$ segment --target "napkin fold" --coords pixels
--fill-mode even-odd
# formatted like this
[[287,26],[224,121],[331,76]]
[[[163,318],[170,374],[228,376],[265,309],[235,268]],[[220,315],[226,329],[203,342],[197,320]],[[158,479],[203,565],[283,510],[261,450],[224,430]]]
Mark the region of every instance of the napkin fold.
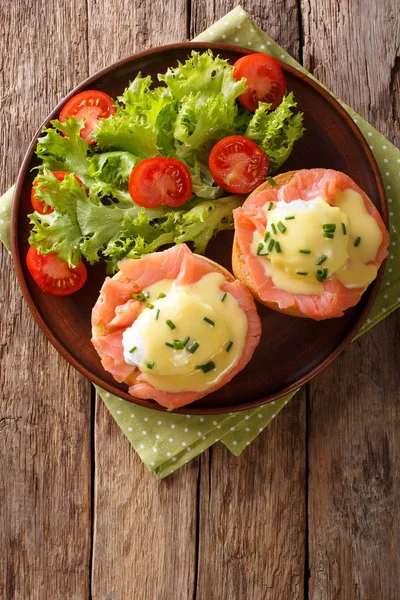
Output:
[[[240,412],[213,416],[180,415],[156,411],[139,406],[112,395],[96,386],[97,391],[126,436],[150,471],[159,479],[166,477],[210,446],[220,440],[236,457],[250,444],[288,402],[296,392],[287,395],[275,401],[258,408]],[[388,315],[400,305],[400,273],[399,236],[397,232],[400,228],[400,151],[348,106],[339,100],[358,126],[368,143],[375,157],[385,185],[390,217],[390,248],[382,285],[371,312],[358,335],[362,334]],[[239,5],[194,40],[230,43],[269,54],[300,70],[316,81],[318,81],[253,22]],[[14,185],[0,199],[0,239],[9,250],[10,244],[10,217]]]

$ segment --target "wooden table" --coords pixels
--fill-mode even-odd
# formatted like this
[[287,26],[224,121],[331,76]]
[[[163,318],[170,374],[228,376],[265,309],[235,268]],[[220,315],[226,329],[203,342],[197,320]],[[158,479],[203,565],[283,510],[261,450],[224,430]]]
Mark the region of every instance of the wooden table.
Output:
[[[148,472],[87,381],[59,356],[41,333],[22,299],[7,251],[0,250],[1,270],[0,513],[0,598],[6,600],[86,600],[171,600],[350,599],[393,600],[400,598],[399,397],[400,313],[394,314],[351,346],[294,399],[239,459],[218,444],[160,483]],[[126,1],[122,0],[16,0],[2,3],[0,11],[2,56],[1,83],[1,191],[13,182],[30,139],[45,116],[78,82],[116,59],[151,46],[190,39],[234,7],[234,2],[187,0]],[[280,0],[250,0],[242,4],[256,22],[331,89],[395,143],[400,144],[400,58],[400,20],[398,0]]]

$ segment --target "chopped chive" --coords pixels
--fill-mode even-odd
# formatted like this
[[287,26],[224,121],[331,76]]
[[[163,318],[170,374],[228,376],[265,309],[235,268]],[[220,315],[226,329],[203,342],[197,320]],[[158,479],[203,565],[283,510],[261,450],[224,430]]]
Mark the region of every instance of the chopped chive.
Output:
[[268,231],[266,231],[264,237],[264,242],[268,242],[267,241],[270,236],[270,232]]
[[187,347],[187,351],[193,354],[195,353],[199,346],[199,344],[197,341],[193,340]]
[[334,237],[334,232],[324,232],[324,237],[329,239],[333,239]]
[[170,320],[167,320],[166,323],[168,327],[172,330],[176,328],[175,324]]
[[273,203],[272,201],[268,203],[267,210],[270,211],[272,209]]
[[227,296],[227,294],[225,291],[221,297],[220,301],[223,302],[224,302]]
[[324,268],[323,271],[324,279],[326,279],[328,274],[328,268]]
[[277,184],[271,176],[268,176],[266,179],[266,180],[271,186],[275,187]]
[[296,218],[294,217],[296,216],[293,215],[285,217],[285,220],[293,220]]
[[327,277],[328,273],[328,269],[326,268],[322,269],[317,270],[317,272],[316,277],[318,281],[322,283]]
[[228,352],[229,353],[233,345],[233,341],[230,341],[227,346],[226,348],[226,352]]
[[317,265],[322,265],[324,263],[327,258],[327,256],[325,255],[321,255],[321,257],[314,263]]
[[143,292],[141,292],[137,294],[131,294],[131,298],[139,301],[143,301],[147,298],[146,297]]
[[208,323],[212,326],[214,327],[215,326],[215,322],[207,317],[203,317],[203,320]]
[[182,350],[184,347],[184,345],[182,341],[178,340],[174,340],[173,345],[174,349],[178,350]]
[[153,369],[155,365],[154,361],[148,361],[146,366],[147,366],[148,369]]
[[160,312],[160,311],[159,307],[156,311],[155,321],[156,320],[158,320]]
[[347,234],[347,230],[345,225],[346,224],[342,222],[341,224],[343,233],[345,235]]
[[280,244],[278,241],[275,241],[275,250],[277,253],[281,253],[281,249]]
[[193,354],[195,353],[199,346],[199,344],[197,341],[193,340],[187,347],[187,351]]
[[355,247],[359,246],[359,245],[361,241],[361,237],[358,236],[354,241],[354,245]]
[[151,292],[148,291],[144,292],[144,296],[145,298],[149,298],[150,297],[150,293]]
[[154,305],[150,303],[148,303],[147,306],[147,308],[152,309],[154,309]]
[[298,275],[307,276],[308,274],[308,272],[302,271],[296,271],[297,276]]
[[133,353],[137,348],[137,346],[135,346],[129,350],[129,353]]
[[187,344],[190,338],[188,335],[184,340],[183,343],[184,348]]
[[167,342],[165,342],[165,345],[169,347],[174,348],[174,344]]
[[207,373],[212,370],[215,369],[215,363],[212,361],[210,361],[206,363],[205,364],[194,367],[197,369],[200,369],[204,372],[202,373]]
[[323,224],[323,227],[324,231],[333,232],[336,230],[336,224],[332,223],[325,223],[327,224]]
[[269,252],[272,251],[273,248],[275,243],[275,240],[271,239],[268,246],[268,250]]
[[259,244],[258,242],[257,251],[257,255],[260,255],[261,251],[264,249],[264,245],[261,241]]
[[299,249],[299,253],[306,254],[311,254],[311,250],[309,249]]
[[275,224],[273,223],[271,223],[271,228],[273,232],[276,235],[277,234],[277,230]]
[[267,249],[263,249],[259,254],[259,256],[268,256],[269,253]]
[[281,233],[285,233],[287,229],[285,225],[280,221],[277,224],[277,226]]
[[159,293],[161,294],[159,294],[157,299],[165,298],[166,296],[166,294],[162,292]]

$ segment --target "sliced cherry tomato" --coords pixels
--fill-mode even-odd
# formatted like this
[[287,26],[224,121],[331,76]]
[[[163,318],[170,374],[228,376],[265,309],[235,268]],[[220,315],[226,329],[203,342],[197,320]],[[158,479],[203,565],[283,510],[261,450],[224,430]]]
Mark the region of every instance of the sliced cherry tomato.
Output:
[[209,165],[212,176],[218,185],[224,189],[232,193],[248,193],[252,191],[265,180],[268,172],[268,158],[264,151],[253,141],[243,136],[229,136],[219,141],[212,149],[209,158]]
[[32,276],[35,281],[43,291],[54,295],[63,296],[71,294],[77,291],[84,285],[87,275],[87,271],[84,263],[79,263],[76,268],[70,268],[66,262],[58,258],[55,253],[45,255],[39,254],[35,247],[30,247],[28,251],[26,260],[28,268]]
[[[53,212],[53,208],[49,205],[46,206],[44,202],[36,198],[36,193],[35,188],[37,187],[39,180],[35,180],[31,193],[31,202],[33,207],[35,211],[41,214],[49,214]],[[68,172],[53,172],[53,174],[59,182],[63,181],[64,177],[70,173]],[[83,185],[83,184],[79,177],[75,174],[75,178],[79,184]]]
[[183,162],[177,159],[161,157],[155,157],[153,158],[145,159],[138,163],[133,169],[130,176],[128,187],[130,195],[134,202],[140,206],[147,208],[152,208],[164,205],[175,207],[182,205],[188,201],[192,193],[192,180],[189,170]]
[[65,105],[61,111],[59,119],[62,122],[66,121],[70,116],[74,116],[78,120],[85,119],[85,124],[79,135],[91,145],[95,143],[91,136],[94,129],[98,126],[98,122],[100,118],[107,118],[115,113],[115,108],[111,97],[103,92],[96,90],[87,90],[72,97]]
[[286,88],[286,81],[282,70],[279,64],[275,59],[268,55],[260,53],[256,53],[244,56],[237,60],[234,65],[234,77],[238,80],[245,77],[247,81],[247,92],[239,96],[239,100],[244,107],[254,112],[257,108],[259,102],[271,103],[271,110],[275,109],[281,102],[284,96]]

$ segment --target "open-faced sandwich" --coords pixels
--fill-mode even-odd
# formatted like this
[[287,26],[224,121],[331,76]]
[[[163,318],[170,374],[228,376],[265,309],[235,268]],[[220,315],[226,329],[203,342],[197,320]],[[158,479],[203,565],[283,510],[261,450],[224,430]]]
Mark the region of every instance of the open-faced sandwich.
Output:
[[119,263],[119,272],[111,278],[106,279],[92,313],[92,343],[101,357],[102,365],[119,382],[128,383],[131,396],[144,399],[153,399],[163,406],[172,409],[188,404],[222,387],[246,366],[259,342],[261,327],[254,300],[246,287],[221,266],[205,258],[193,254],[186,245],[182,244],[161,252],[150,254],[140,259],[126,259]]
[[318,320],[342,316],[345,310],[357,304],[369,284],[376,278],[379,267],[387,255],[389,236],[381,217],[371,200],[351,178],[340,172],[327,169],[312,169],[289,172],[269,179],[253,192],[242,206],[234,210],[235,234],[232,260],[234,275],[246,284],[258,301],[273,309],[290,315]]

